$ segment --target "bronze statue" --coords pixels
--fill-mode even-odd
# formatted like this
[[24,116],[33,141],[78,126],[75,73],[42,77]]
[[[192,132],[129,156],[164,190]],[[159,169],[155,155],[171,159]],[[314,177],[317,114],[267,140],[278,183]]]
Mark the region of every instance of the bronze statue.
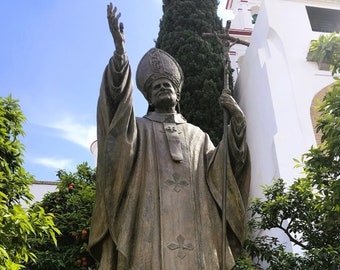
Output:
[[[95,206],[93,213],[89,247],[92,254],[100,263],[100,270],[126,269],[175,270],[222,269],[222,238],[227,237],[227,269],[232,269],[236,257],[239,255],[245,236],[245,215],[249,186],[250,167],[248,150],[245,140],[246,125],[243,113],[232,97],[226,94],[221,95],[220,103],[230,113],[230,123],[228,129],[228,140],[229,157],[227,161],[223,161],[224,140],[215,148],[207,134],[197,127],[188,123],[177,109],[183,80],[183,72],[174,58],[164,51],[154,48],[148,51],[139,63],[136,76],[137,86],[149,103],[148,114],[142,118],[135,117],[132,102],[132,86],[131,71],[124,47],[123,23],[119,23],[120,13],[110,4],[107,8],[109,27],[114,39],[115,51],[104,72],[100,92],[97,115],[98,134],[98,158]],[[222,236],[222,171],[227,166],[228,185],[227,210],[227,236]]]

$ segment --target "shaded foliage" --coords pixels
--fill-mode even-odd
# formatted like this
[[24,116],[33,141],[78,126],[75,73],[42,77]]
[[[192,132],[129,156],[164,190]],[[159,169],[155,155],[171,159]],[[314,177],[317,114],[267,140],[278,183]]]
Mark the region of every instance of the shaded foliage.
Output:
[[61,233],[57,240],[57,246],[51,246],[48,242],[43,239],[35,239],[33,249],[37,255],[38,260],[34,263],[27,264],[27,269],[38,270],[65,270],[88,269],[94,269],[96,264],[88,252],[87,245],[94,199],[95,187],[95,171],[89,167],[87,163],[78,165],[76,173],[70,173],[60,169],[57,174],[59,180],[58,187],[58,191],[46,194],[43,199],[38,205],[47,211],[52,212],[55,216],[55,222]]

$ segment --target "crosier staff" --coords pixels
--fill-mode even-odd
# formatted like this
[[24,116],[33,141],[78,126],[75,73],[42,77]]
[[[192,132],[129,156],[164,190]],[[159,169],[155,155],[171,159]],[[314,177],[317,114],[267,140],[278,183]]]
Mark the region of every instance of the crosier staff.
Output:
[[[238,44],[249,46],[249,42],[233,37],[229,35],[229,30],[232,22],[228,19],[225,29],[225,33],[203,33],[203,37],[215,37],[223,47],[224,57],[223,56],[224,66],[224,87],[222,91],[221,97],[227,95],[231,95],[232,93],[229,87],[229,77],[230,63],[229,50],[233,45]],[[227,231],[227,219],[226,215],[227,211],[226,207],[227,197],[227,167],[223,165],[223,177],[222,200],[222,258],[222,269],[225,270],[227,266],[227,257],[226,259],[227,249],[226,251],[227,245],[226,239]],[[227,164],[228,156],[228,144],[227,140],[229,119],[229,114],[227,109],[223,107],[223,115],[224,119],[223,124],[223,136],[224,144],[225,148],[223,152],[223,158],[224,164]]]

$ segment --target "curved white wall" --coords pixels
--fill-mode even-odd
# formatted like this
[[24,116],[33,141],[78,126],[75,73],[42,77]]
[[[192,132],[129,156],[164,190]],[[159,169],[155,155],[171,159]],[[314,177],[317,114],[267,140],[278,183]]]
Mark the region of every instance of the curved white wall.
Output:
[[[300,171],[294,168],[293,158],[299,158],[315,143],[315,139],[310,114],[310,107],[314,96],[323,88],[333,82],[330,71],[318,71],[316,63],[306,61],[306,57],[309,47],[310,41],[317,38],[321,33],[312,31],[305,7],[305,1],[266,0],[262,3],[249,47],[244,58],[236,85],[237,98],[246,115],[248,126],[247,137],[251,153],[252,165],[251,197],[261,197],[262,192],[261,185],[271,184],[273,179],[281,177],[289,184],[299,175]],[[283,235],[281,240],[286,241]],[[340,9],[339,3],[336,8]]]

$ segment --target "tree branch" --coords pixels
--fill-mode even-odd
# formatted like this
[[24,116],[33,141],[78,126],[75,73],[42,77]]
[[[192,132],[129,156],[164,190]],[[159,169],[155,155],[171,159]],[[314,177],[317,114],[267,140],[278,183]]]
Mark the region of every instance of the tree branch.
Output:
[[288,229],[289,226],[287,226],[287,228],[282,227],[284,226],[279,225],[278,226],[274,226],[277,228],[282,230],[288,237],[290,241],[299,246],[307,250],[309,246],[305,245],[293,237],[290,233]]

